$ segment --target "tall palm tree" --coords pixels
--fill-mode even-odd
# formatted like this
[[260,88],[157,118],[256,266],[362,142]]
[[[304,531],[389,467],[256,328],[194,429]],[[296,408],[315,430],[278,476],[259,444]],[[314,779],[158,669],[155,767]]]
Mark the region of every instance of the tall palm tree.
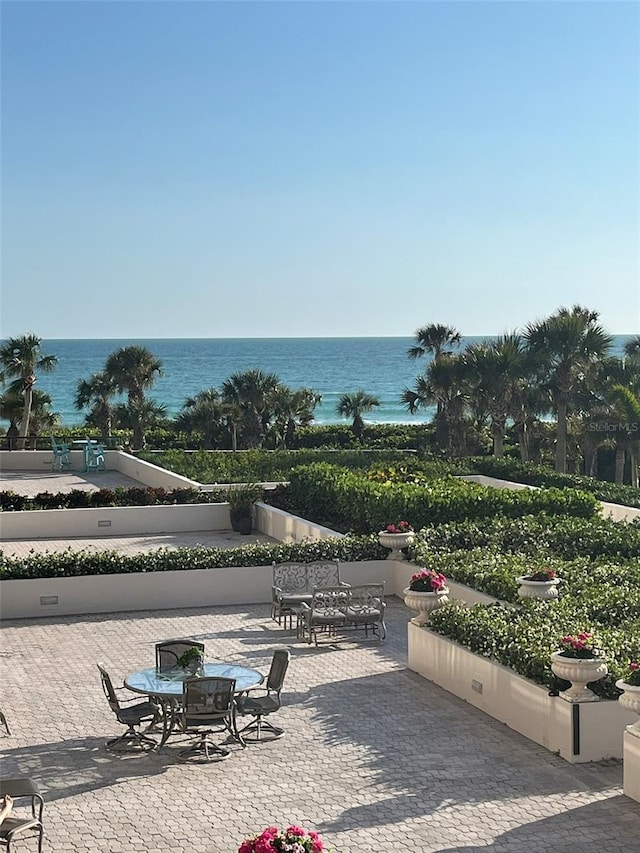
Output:
[[432,354],[436,360],[444,355],[451,355],[453,350],[449,349],[458,345],[461,340],[461,335],[455,328],[441,324],[432,324],[417,329],[414,336],[415,342],[413,346],[408,349],[407,354],[410,359],[416,359],[428,354]]
[[361,439],[364,427],[363,415],[371,411],[375,408],[381,405],[380,400],[375,396],[368,393],[363,390],[359,390],[355,392],[343,394],[336,405],[336,413],[347,418],[352,418],[352,431],[357,438]]
[[222,398],[224,403],[238,408],[242,414],[240,429],[242,438],[246,447],[251,448],[258,448],[262,446],[271,416],[269,405],[270,397],[279,385],[279,379],[275,373],[265,372],[259,369],[253,369],[242,372],[234,373],[222,383]]
[[114,409],[112,401],[117,389],[113,378],[103,371],[94,374],[87,380],[79,380],[76,387],[76,392],[74,403],[75,408],[79,411],[86,408],[91,408],[87,417],[87,421],[99,428],[102,436],[111,437]]
[[291,446],[297,428],[307,426],[313,421],[315,407],[321,402],[321,395],[309,388],[302,388],[294,390],[287,386],[280,384],[272,394],[269,403],[273,413],[273,422],[272,429],[277,447],[286,448]]
[[164,417],[166,412],[166,406],[158,404],[154,401],[143,397],[141,400],[137,398],[129,401],[126,405],[121,405],[116,408],[116,414],[119,426],[133,431],[132,444],[134,449],[144,449],[146,442],[146,432],[157,426]]
[[550,392],[557,418],[555,470],[566,474],[567,447],[567,416],[571,395],[577,384],[585,378],[600,359],[606,356],[612,346],[612,339],[597,321],[598,313],[575,304],[571,309],[561,308],[554,314],[544,320],[528,325],[524,335],[528,348],[540,367],[543,384]]
[[626,357],[640,356],[640,335],[636,335],[626,342],[624,348],[624,353]]
[[130,402],[136,400],[141,401],[145,398],[144,392],[152,388],[156,378],[162,375],[162,363],[145,347],[133,345],[118,349],[108,356],[105,365],[104,372],[113,382],[119,393],[127,393]]
[[508,418],[518,420],[524,427],[526,422],[521,416],[525,398],[522,392],[527,383],[528,365],[522,337],[516,333],[501,336],[494,341],[468,345],[463,354],[470,370],[470,380],[473,390],[473,396],[483,411],[487,411],[490,418],[494,457],[501,458],[504,452],[504,437]]
[[220,428],[224,415],[224,409],[220,394],[214,387],[198,392],[194,397],[186,399],[180,412],[175,419],[175,424],[177,428],[186,432],[196,431],[202,433],[202,449],[213,450],[216,433]]
[[0,379],[3,384],[8,380],[12,380],[7,389],[10,394],[19,395],[23,397],[23,407],[19,430],[18,449],[24,448],[25,439],[29,432],[30,421],[33,402],[34,385],[37,379],[36,370],[46,373],[52,372],[57,363],[57,357],[52,355],[41,355],[41,348],[42,339],[30,333],[21,336],[8,339],[5,344],[0,347]]

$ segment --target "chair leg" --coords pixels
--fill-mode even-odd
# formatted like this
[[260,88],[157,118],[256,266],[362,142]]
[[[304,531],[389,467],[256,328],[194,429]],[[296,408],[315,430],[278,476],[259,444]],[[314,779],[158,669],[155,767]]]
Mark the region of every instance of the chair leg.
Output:
[[198,740],[188,747],[178,753],[179,760],[184,761],[188,760],[192,756],[204,755],[206,761],[220,761],[225,759],[231,754],[229,749],[219,746],[206,738],[212,732],[203,732]]
[[[250,722],[239,731],[242,735],[245,741],[252,742],[256,742],[272,740],[279,738],[284,734],[284,730],[274,726],[260,715],[256,715],[255,719]],[[262,736],[263,728],[268,734],[267,738]]]
[[11,735],[11,732],[5,716],[3,712],[1,710],[0,713],[0,723],[5,727],[7,735]]
[[130,726],[124,734],[106,741],[105,746],[107,750],[114,752],[149,752],[157,747],[157,742],[131,727]]

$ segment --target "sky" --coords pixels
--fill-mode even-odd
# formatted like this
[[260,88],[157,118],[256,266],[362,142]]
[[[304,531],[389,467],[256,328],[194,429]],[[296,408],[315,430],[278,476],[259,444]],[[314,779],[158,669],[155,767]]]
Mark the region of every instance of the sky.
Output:
[[188,338],[412,335],[419,326],[444,322],[471,336],[511,331],[577,302],[599,312],[607,332],[632,335],[640,330],[639,221],[640,5],[635,2],[483,2],[383,0],[379,2],[146,2],[14,2],[2,0],[2,275],[0,337],[32,332],[44,338]]

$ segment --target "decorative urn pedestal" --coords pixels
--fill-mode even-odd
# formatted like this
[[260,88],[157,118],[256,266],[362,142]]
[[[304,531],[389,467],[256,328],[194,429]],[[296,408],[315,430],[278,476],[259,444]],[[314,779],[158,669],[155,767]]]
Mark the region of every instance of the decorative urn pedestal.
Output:
[[417,626],[422,626],[427,623],[432,612],[448,602],[448,597],[449,591],[447,587],[443,587],[439,592],[426,592],[416,591],[406,588],[403,591],[405,605],[412,610],[417,611],[417,616],[413,617],[410,621]]
[[558,578],[542,581],[528,580],[526,576],[521,576],[517,578],[519,585],[517,593],[520,598],[532,598],[546,600],[558,599],[558,591],[557,587],[560,582]]
[[415,537],[415,532],[411,531],[402,533],[390,533],[386,531],[379,531],[378,536],[380,544],[384,547],[390,549],[390,554],[387,555],[387,559],[403,560],[404,556],[402,553],[402,549],[406,548],[413,544]]
[[561,652],[554,652],[551,656],[551,670],[559,678],[571,682],[571,687],[567,690],[560,692],[560,696],[569,702],[576,703],[599,701],[599,697],[585,685],[597,681],[605,676],[609,671],[604,657],[586,658],[565,657]]
[[[631,685],[621,679],[615,682],[615,686],[624,692],[618,698],[619,703],[627,710],[640,715],[640,686]],[[626,731],[640,738],[640,717],[634,724],[627,726]]]

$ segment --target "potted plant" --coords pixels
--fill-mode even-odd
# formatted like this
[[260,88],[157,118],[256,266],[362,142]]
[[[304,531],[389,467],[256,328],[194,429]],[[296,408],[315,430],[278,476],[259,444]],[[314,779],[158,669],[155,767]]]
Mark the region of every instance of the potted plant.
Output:
[[201,649],[195,646],[187,649],[183,653],[178,659],[178,665],[190,674],[196,674],[203,666],[204,661]]
[[560,640],[561,648],[551,655],[551,668],[556,677],[572,683],[570,688],[560,692],[560,696],[569,702],[576,703],[598,701],[599,697],[585,685],[603,678],[607,674],[608,670],[603,650],[596,645],[596,641],[593,634],[585,631],[575,635],[566,635]]
[[556,571],[551,568],[542,568],[533,571],[526,575],[517,578],[519,584],[518,595],[522,598],[534,598],[546,600],[556,599],[558,596],[558,591],[557,587],[560,582],[556,575]]
[[244,535],[248,535],[252,532],[253,516],[253,507],[256,501],[262,497],[263,493],[263,488],[255,483],[248,483],[242,485],[231,487],[227,492],[227,500],[230,506],[230,517],[232,529]]
[[238,849],[238,853],[269,853],[269,851],[278,851],[282,853],[286,851],[295,851],[299,853],[321,853],[326,850],[320,836],[314,831],[308,831],[296,825],[291,825],[286,829],[280,830],[274,826],[267,827],[258,835],[244,840]]
[[[630,662],[628,666],[628,671],[624,678],[616,681],[615,686],[623,692],[619,697],[619,703],[626,709],[640,715],[640,663],[636,662]],[[640,737],[640,716],[634,725],[628,726],[627,730]]]
[[386,528],[378,533],[378,540],[382,546],[391,549],[386,559],[404,560],[402,549],[409,547],[413,542],[415,538],[415,533],[413,527],[405,520],[389,524]]
[[412,618],[411,622],[416,625],[421,626],[427,622],[431,613],[448,601],[449,590],[446,584],[446,576],[432,569],[423,569],[413,574],[409,586],[403,590],[404,599],[406,606],[413,610],[417,611],[417,616]]

